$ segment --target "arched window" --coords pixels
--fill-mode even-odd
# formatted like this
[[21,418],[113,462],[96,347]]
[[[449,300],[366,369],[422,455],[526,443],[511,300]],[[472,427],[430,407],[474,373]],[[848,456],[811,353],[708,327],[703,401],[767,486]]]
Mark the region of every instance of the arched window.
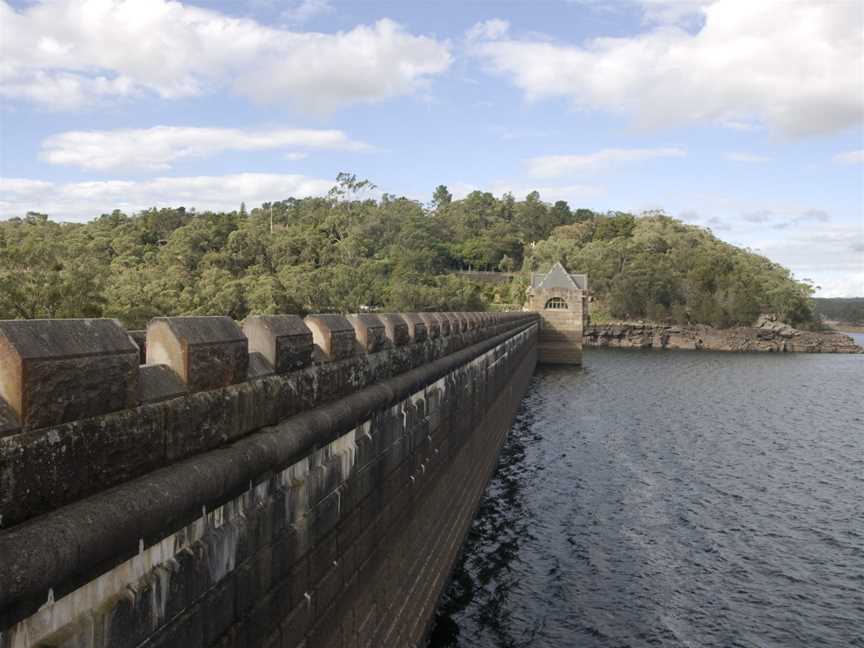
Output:
[[548,300],[545,305],[545,310],[567,310],[568,306],[566,302],[563,298],[559,297],[553,297]]

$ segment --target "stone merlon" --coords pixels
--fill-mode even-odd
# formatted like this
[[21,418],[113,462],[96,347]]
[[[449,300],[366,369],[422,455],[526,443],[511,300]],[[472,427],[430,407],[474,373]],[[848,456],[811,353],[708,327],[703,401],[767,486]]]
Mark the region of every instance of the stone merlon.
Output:
[[117,321],[108,319],[80,319],[76,320],[32,320],[0,321],[0,395],[14,412],[22,424],[28,427],[40,427],[102,414],[135,406],[138,395],[138,348]]

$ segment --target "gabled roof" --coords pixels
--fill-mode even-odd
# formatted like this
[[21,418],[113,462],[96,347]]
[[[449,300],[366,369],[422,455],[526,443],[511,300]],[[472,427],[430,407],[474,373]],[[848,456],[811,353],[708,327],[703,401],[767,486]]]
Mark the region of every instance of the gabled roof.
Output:
[[587,290],[587,274],[572,274],[567,272],[559,261],[551,269],[548,273],[537,272],[531,273],[531,288],[538,289],[545,289],[554,288],[572,290],[576,289],[581,290]]
[[579,288],[564,268],[560,262],[556,262],[540,283],[538,288],[545,289],[550,289],[555,288],[575,290]]

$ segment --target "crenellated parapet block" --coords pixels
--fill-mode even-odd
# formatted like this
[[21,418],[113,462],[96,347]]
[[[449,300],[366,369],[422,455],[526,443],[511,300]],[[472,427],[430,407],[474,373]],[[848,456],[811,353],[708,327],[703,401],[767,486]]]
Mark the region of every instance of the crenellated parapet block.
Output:
[[117,321],[108,319],[83,319],[79,320],[30,320],[0,321],[0,396],[24,427],[37,428],[129,408],[137,405],[139,393],[139,349]]
[[91,648],[250,647],[422,646],[438,601],[537,362],[540,319],[536,313],[459,313],[374,313],[253,316],[239,324],[226,317],[156,318],[145,331],[127,331],[115,320],[2,321],[0,327],[0,648],[83,646]]
[[115,320],[0,321],[0,648],[87,646],[94,648],[269,646],[421,646],[437,602],[537,361],[538,315],[521,312],[254,316],[239,324],[225,317],[156,318],[145,331],[127,331]]
[[500,333],[529,325],[537,316],[529,313],[365,313],[345,315],[253,315],[240,324],[226,317],[165,317],[152,320],[145,331],[127,332],[116,319],[0,320],[0,529],[7,528],[91,494],[185,458],[235,441],[258,429],[418,367]]

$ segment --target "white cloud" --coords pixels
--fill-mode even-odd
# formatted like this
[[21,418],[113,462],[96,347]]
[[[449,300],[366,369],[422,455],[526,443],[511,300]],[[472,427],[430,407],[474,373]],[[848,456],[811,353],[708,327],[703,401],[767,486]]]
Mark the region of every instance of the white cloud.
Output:
[[835,162],[838,162],[848,164],[864,163],[864,148],[859,150],[853,150],[837,154],[833,158]]
[[530,174],[537,177],[557,177],[576,172],[591,171],[610,166],[617,163],[638,161],[666,157],[682,157],[686,155],[686,150],[679,148],[646,148],[642,149],[603,149],[589,154],[559,155],[539,156],[527,160],[527,169]]
[[787,207],[776,209],[761,209],[747,212],[742,214],[741,219],[748,223],[759,225],[771,224],[774,229],[785,229],[796,225],[822,223],[826,223],[831,220],[831,216],[826,210],[813,208],[791,208]]
[[254,151],[278,149],[359,151],[370,148],[363,143],[351,140],[344,132],[337,130],[294,129],[278,128],[255,130],[158,126],[148,129],[125,129],[105,131],[69,131],[51,137],[43,142],[41,158],[51,163],[76,166],[84,169],[103,170],[122,168],[170,169],[171,163],[181,159],[206,157],[224,151]]
[[832,273],[824,275],[823,279],[816,284],[819,286],[816,296],[825,298],[838,297],[860,297],[864,296],[864,271],[859,272],[843,273],[836,274]]
[[482,21],[475,24],[466,32],[466,41],[472,42],[484,39],[492,40],[501,38],[507,34],[510,26],[507,21],[499,19],[489,19],[491,20]]
[[717,217],[710,217],[706,222],[707,226],[713,230],[720,231],[727,231],[731,230],[731,225],[724,219]]
[[390,19],[336,33],[299,32],[265,26],[255,21],[167,0],[105,0],[86,2],[71,0],[45,0],[18,11],[0,0],[0,24],[4,25],[0,48],[0,96],[35,103],[49,109],[73,109],[105,99],[153,92],[166,100],[194,96],[226,88],[240,95],[263,103],[288,101],[305,109],[327,111],[355,102],[368,102],[416,92],[428,79],[448,69],[451,59],[449,43],[429,37],[412,35]]
[[637,0],[642,7],[644,18],[646,22],[661,24],[682,24],[687,25],[704,18],[704,11],[714,0]]
[[280,15],[285,20],[291,23],[304,23],[318,16],[331,13],[335,10],[328,0],[300,0],[299,2],[283,10]]
[[754,247],[773,260],[794,269],[797,277],[810,279],[820,286],[819,296],[864,296],[864,258],[859,251],[864,244],[864,230],[859,226],[837,223],[821,223],[807,228],[790,231],[785,236],[756,242]]
[[766,209],[761,209],[742,214],[742,219],[748,222],[757,224],[766,223],[774,219],[776,215],[772,210]]
[[864,121],[864,95],[861,91],[861,80],[864,76],[864,29],[864,3],[843,1],[814,3],[767,0],[752,2],[717,0],[704,7],[704,23],[694,34],[675,25],[662,24],[633,37],[606,37],[590,39],[581,45],[543,42],[528,38],[480,39],[469,48],[493,73],[508,78],[530,98],[567,97],[575,107],[620,111],[634,116],[640,125],[648,127],[679,125],[690,121],[758,125],[762,123],[787,134],[800,135],[834,132]]
[[731,152],[724,155],[724,160],[749,163],[763,163],[771,161],[772,157],[745,152]]
[[57,183],[27,179],[0,178],[0,218],[22,216],[28,211],[47,213],[55,220],[68,221],[87,221],[116,209],[130,213],[151,207],[184,206],[202,211],[235,210],[243,202],[250,206],[273,200],[324,194],[333,186],[334,181],[289,174],[245,173],[220,176],[160,177],[140,182],[124,180]]
[[622,13],[633,8],[637,8],[641,11],[644,23],[689,26],[699,26],[700,21],[704,19],[704,9],[715,0],[614,0],[610,1],[588,0],[564,0],[569,3],[582,5],[587,9],[603,13]]

